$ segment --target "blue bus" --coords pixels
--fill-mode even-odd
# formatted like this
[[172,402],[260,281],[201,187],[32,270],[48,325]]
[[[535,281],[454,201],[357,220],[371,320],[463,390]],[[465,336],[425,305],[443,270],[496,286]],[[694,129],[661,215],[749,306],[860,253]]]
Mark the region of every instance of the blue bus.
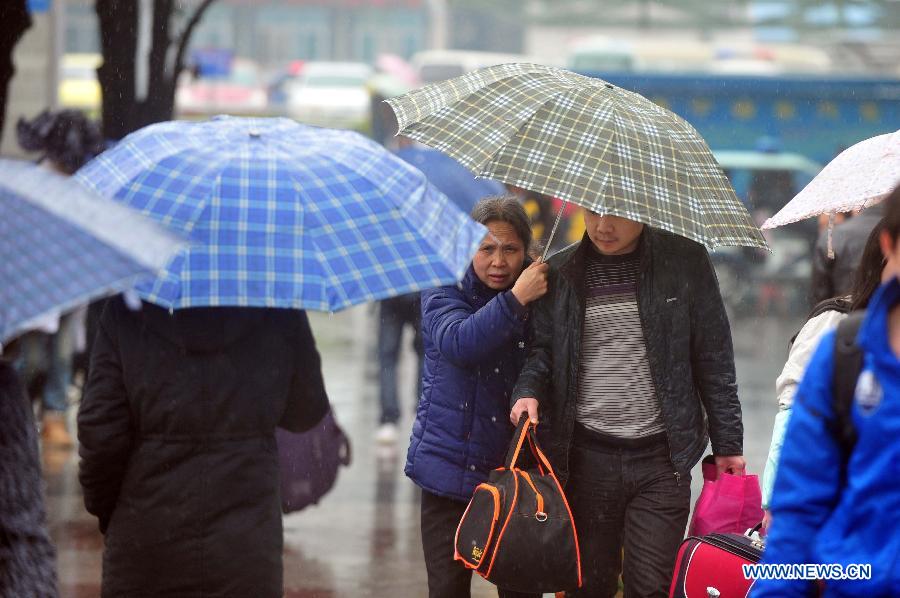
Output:
[[900,79],[859,77],[785,76],[758,76],[693,73],[666,74],[658,73],[611,73],[581,72],[586,75],[601,78],[622,88],[637,92],[686,119],[702,134],[713,150],[755,150],[762,137],[776,139],[782,151],[799,153],[820,163],[826,163],[845,148],[867,138],[900,129]]

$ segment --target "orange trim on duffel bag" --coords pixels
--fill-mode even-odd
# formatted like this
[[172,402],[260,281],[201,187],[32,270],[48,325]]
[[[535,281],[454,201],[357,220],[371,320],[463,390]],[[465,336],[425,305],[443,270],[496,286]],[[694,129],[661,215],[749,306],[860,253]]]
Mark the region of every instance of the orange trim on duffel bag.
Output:
[[515,466],[519,456],[524,440],[527,436],[528,431],[530,423],[530,421],[526,421],[518,440],[516,446],[513,456],[509,465],[509,469],[511,470],[515,469]]
[[534,492],[536,496],[537,506],[537,513],[544,513],[544,500],[542,496],[534,484],[530,476],[526,471],[523,470],[520,472]]
[[543,461],[544,465],[547,469],[548,474],[555,476],[555,473],[549,460],[540,448],[535,442],[533,446],[535,452],[538,457],[539,463]]
[[513,499],[508,509],[508,514],[503,526],[498,536],[488,569],[482,576],[486,579],[488,578],[494,565],[495,559],[500,549],[502,540],[507,527],[516,508],[518,497],[518,489],[519,485],[518,476],[516,470],[512,470],[514,481],[514,492]]
[[[486,555],[492,539],[495,527],[500,514],[500,498],[499,491],[494,487],[486,483],[482,483],[475,487],[475,493],[480,489],[488,490],[494,498],[494,512],[490,529],[482,553]],[[460,530],[472,504],[471,499],[457,527],[454,539],[454,560],[458,560],[462,562],[465,567],[471,569],[476,569],[482,563],[472,564],[466,558],[459,554],[458,549],[458,537]]]
[[561,485],[555,475],[551,472],[551,476],[556,484],[564,503],[570,519],[572,523],[574,544],[575,543],[577,563],[578,573],[578,587],[581,588],[583,584],[579,542],[578,541],[578,536],[575,522],[566,496]]
[[[528,438],[531,451],[533,455],[536,455],[540,452],[531,434]],[[546,475],[546,472],[542,464],[540,458],[536,459],[538,469],[541,475]]]

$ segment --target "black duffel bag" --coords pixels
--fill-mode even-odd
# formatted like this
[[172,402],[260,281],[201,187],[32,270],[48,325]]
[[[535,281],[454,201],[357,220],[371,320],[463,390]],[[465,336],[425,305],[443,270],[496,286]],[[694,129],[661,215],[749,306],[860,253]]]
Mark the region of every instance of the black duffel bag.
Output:
[[[577,535],[568,502],[548,460],[538,445],[533,426],[524,414],[518,426],[506,458],[505,466],[492,471],[488,482],[478,485],[456,531],[454,558],[492,583],[505,590],[529,593],[565,591],[582,587],[581,566]],[[527,470],[521,466],[520,458],[534,463]],[[521,455],[527,442],[531,454]]]

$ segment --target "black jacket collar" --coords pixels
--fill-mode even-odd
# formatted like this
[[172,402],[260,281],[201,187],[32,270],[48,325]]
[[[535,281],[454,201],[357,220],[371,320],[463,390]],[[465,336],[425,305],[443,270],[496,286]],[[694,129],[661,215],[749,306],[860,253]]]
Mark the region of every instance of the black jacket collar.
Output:
[[[559,267],[560,272],[569,279],[570,283],[578,289],[582,288],[588,252],[592,251],[592,242],[585,231],[582,239],[572,253]],[[640,254],[640,271],[644,272],[649,267],[650,253],[653,238],[656,234],[655,230],[646,224],[639,240]]]

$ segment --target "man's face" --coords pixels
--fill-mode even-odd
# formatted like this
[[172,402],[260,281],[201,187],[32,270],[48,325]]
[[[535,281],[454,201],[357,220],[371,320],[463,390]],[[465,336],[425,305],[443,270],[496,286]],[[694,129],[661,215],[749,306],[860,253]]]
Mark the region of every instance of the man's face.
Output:
[[644,227],[642,223],[637,222],[616,216],[608,215],[602,216],[589,210],[584,210],[584,220],[587,234],[599,252],[605,255],[620,255],[633,252],[638,246],[639,239]]

